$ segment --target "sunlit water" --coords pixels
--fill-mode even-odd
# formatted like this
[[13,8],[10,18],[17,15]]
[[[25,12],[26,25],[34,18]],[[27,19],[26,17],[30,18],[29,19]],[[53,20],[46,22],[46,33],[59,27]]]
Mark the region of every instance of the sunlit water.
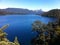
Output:
[[7,15],[5,16],[0,16],[0,27],[2,27],[4,25],[9,24],[9,27],[7,29],[3,30],[8,34],[7,37],[10,41],[14,41],[14,37],[17,36],[19,41],[20,43],[21,41],[21,45],[31,45],[31,42],[30,44],[32,38],[33,40],[34,36],[35,38],[37,34],[36,32],[32,32],[32,23],[37,20],[43,21],[42,22],[47,24],[49,21],[54,21],[56,19],[52,18],[43,17],[36,15]]

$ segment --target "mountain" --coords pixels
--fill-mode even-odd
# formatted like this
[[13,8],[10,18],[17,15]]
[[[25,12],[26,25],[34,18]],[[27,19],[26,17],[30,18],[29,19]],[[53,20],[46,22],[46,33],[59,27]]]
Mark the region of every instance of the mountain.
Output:
[[19,8],[8,8],[4,9],[0,9],[0,14],[40,14],[44,11],[40,10],[33,10],[35,11],[32,10]]
[[55,17],[60,18],[60,9],[53,9],[47,12],[45,12],[41,15],[44,16],[51,17]]
[[42,11],[42,9],[38,10],[35,10],[35,14],[40,15],[45,11]]

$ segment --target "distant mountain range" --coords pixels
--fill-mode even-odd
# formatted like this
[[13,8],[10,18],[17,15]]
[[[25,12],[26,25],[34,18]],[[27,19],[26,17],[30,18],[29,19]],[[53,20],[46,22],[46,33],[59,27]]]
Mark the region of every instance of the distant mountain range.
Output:
[[41,10],[32,10],[19,8],[8,8],[4,9],[0,9],[0,14],[4,14],[2,15],[9,14],[42,14],[44,12],[40,9]]

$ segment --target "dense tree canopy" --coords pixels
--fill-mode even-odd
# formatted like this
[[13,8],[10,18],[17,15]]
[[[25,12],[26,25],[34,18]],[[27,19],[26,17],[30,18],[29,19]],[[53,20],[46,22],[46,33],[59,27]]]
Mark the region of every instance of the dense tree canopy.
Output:
[[[33,39],[32,40],[32,44],[35,45],[57,45],[58,44],[60,45],[60,43],[59,43],[60,41],[59,42],[58,40],[60,40],[60,26],[59,26],[58,22],[50,22],[47,24],[45,24],[39,21],[35,21],[32,26],[34,32],[35,30],[38,34],[38,36]],[[57,41],[57,43],[55,42]]]
[[53,9],[47,12],[45,12],[41,15],[43,16],[54,17],[60,17],[60,9]]

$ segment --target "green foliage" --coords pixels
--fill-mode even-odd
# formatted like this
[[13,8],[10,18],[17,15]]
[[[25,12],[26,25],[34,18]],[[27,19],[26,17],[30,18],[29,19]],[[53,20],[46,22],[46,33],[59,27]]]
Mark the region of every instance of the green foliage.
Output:
[[[39,21],[36,21],[32,24],[33,31],[36,31],[38,33],[38,37],[37,37],[34,39],[35,41],[33,43],[36,43],[34,45],[37,45],[38,44],[38,45],[54,45],[54,44],[58,36],[60,35],[60,26],[59,25],[57,25],[58,24],[58,21],[57,24],[55,22],[50,22],[48,24],[45,24]],[[44,42],[42,44],[39,44],[40,42]],[[45,33],[48,33],[47,35]],[[39,41],[37,41],[38,39]],[[39,42],[39,43],[38,42]]]
[[57,17],[58,18],[59,17],[60,19],[60,9],[53,9],[47,12],[45,12],[41,15],[43,16],[52,17]]
[[17,39],[17,38],[16,36],[14,42],[10,42],[6,37],[7,34],[3,31],[3,30],[7,28],[9,24],[6,25],[1,28],[0,29],[0,45],[20,45]]

